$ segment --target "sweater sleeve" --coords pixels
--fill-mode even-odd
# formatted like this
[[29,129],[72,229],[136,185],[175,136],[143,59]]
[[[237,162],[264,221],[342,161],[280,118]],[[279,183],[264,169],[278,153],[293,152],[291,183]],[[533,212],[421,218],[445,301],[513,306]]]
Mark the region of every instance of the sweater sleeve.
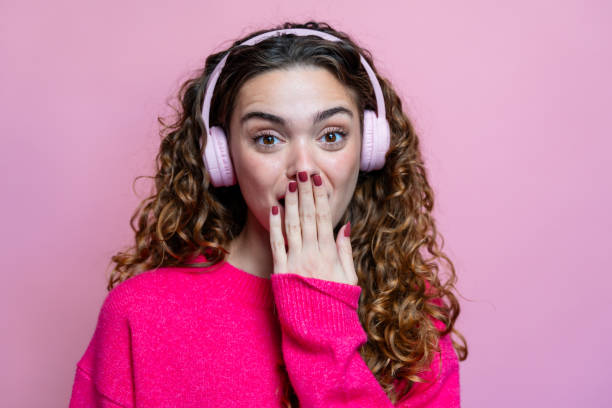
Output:
[[72,393],[69,405],[70,408],[92,407],[111,408],[131,408],[133,404],[133,390],[131,348],[129,321],[125,315],[126,308],[123,304],[120,285],[107,295],[99,313],[96,329],[84,354],[77,364]]
[[[361,290],[359,286],[305,277],[295,274],[273,274],[271,278],[274,298],[282,333],[282,351],[289,378],[303,408],[377,407],[394,407],[387,395],[360,355],[359,349],[367,340],[367,334],[361,325],[357,311]],[[440,353],[436,354],[430,370],[420,376],[430,381],[424,384],[417,383],[395,407],[405,408],[460,408],[458,359],[448,335],[440,339]],[[437,328],[444,328],[443,323],[435,320]]]

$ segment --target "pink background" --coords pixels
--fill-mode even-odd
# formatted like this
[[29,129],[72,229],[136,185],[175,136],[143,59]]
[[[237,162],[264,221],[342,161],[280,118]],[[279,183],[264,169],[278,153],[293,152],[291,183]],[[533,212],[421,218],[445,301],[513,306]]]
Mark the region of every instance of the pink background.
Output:
[[456,326],[467,338],[471,354],[461,366],[462,403],[466,407],[514,407],[518,406],[595,407],[611,406],[610,377],[612,321],[610,296],[612,249],[610,130],[612,93],[611,4],[603,1],[467,1],[455,2],[377,1],[374,10],[364,1],[239,1],[206,2],[118,1],[5,1],[0,2],[0,72],[2,156],[2,269],[4,276],[0,297],[3,324],[0,405],[7,407],[67,407],[76,365],[91,338],[104,296],[111,256],[133,240],[128,218],[148,191],[148,182],[140,180],[132,193],[132,182],[137,175],[151,175],[159,142],[157,116],[167,114],[181,82],[202,65],[207,55],[250,31],[288,20],[322,19],[351,35],[373,53],[378,70],[392,80],[420,134],[432,184],[437,192],[435,214],[448,253],[457,268],[463,310]]

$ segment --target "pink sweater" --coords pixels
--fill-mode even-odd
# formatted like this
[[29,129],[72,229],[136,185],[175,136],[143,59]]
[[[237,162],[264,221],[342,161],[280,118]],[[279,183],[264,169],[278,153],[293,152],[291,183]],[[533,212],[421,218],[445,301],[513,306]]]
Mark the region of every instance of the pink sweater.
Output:
[[[145,272],[124,281],[109,292],[101,308],[94,334],[84,354],[77,364],[70,407],[281,407],[283,370],[278,365],[284,361],[289,378],[302,407],[394,407],[357,350],[368,339],[358,317],[357,310],[361,287],[289,274],[273,274],[270,279],[256,277],[225,262],[209,268],[165,267]],[[431,384],[415,384],[405,400],[395,407],[460,407],[458,358],[447,335],[440,339],[441,369],[437,358],[423,377],[437,379]],[[199,255],[193,261],[201,262],[206,259]],[[443,327],[442,323],[435,320],[437,327]]]

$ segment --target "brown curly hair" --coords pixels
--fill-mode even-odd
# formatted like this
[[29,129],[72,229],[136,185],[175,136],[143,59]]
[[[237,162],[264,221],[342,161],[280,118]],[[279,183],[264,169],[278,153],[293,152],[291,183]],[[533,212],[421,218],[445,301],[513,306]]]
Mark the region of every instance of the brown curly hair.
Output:
[[[326,23],[310,21],[303,24],[285,23],[274,28],[256,31],[234,42],[230,48],[207,56],[204,68],[179,88],[180,108],[174,108],[177,118],[169,125],[160,117],[162,142],[156,160],[155,188],[133,213],[130,224],[135,233],[135,245],[111,257],[116,266],[111,273],[107,289],[141,272],[165,266],[187,266],[187,259],[205,253],[208,262],[192,266],[211,266],[225,260],[229,253],[225,248],[239,234],[245,223],[247,208],[238,186],[214,187],[202,161],[206,137],[201,113],[205,88],[214,67],[232,49],[217,83],[211,103],[210,125],[229,129],[229,121],[236,95],[246,81],[264,71],[298,65],[319,66],[330,71],[347,87],[357,92],[361,124],[364,109],[376,110],[374,91],[359,56],[363,56],[376,73],[370,52],[360,47],[344,33],[333,29]],[[352,222],[351,242],[359,286],[363,289],[357,313],[369,340],[359,349],[363,359],[393,403],[402,399],[416,382],[426,382],[417,374],[428,368],[439,350],[438,339],[452,331],[462,340],[463,346],[452,340],[460,361],[465,361],[468,353],[466,340],[453,326],[461,310],[455,292],[456,275],[453,264],[442,250],[444,239],[437,243],[438,234],[432,214],[434,200],[419,146],[419,139],[403,110],[401,101],[388,80],[376,74],[382,89],[391,133],[391,145],[383,168],[366,173],[360,171],[354,195],[342,218],[334,229],[334,237],[346,222]],[[344,40],[340,42],[327,41],[315,36],[286,35],[269,38],[252,46],[236,47],[243,41],[267,31],[281,28],[309,28],[327,32]],[[285,401],[289,407],[299,405],[295,394],[285,374]],[[451,275],[444,284],[440,281],[438,261],[447,261]],[[445,330],[439,331],[429,317],[444,322]],[[394,380],[405,385],[400,394],[394,387]]]

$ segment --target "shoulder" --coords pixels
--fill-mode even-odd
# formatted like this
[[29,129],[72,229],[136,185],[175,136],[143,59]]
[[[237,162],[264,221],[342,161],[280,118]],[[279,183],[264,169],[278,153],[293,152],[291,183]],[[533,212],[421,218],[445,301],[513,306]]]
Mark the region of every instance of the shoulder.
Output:
[[188,284],[186,281],[186,273],[181,273],[180,268],[166,267],[143,271],[136,275],[132,276],[116,285],[106,296],[102,308],[104,312],[125,314],[135,309],[139,309],[148,304],[154,304],[161,299],[169,297],[174,292],[180,291],[182,287]]
[[108,293],[104,302],[103,308],[128,313],[134,311],[139,313],[146,310],[157,309],[167,306],[188,303],[200,294],[207,292],[207,288],[215,286],[214,278],[208,272],[213,272],[215,269],[192,267],[168,266],[144,271],[127,279],[116,286]]
[[126,318],[137,302],[146,293],[155,285],[156,275],[159,275],[154,271],[146,271],[126,279],[118,284],[107,293],[100,310],[100,320],[114,320]]
[[155,287],[157,283],[160,279],[164,279],[164,275],[167,275],[163,269],[154,269],[141,272],[136,275],[130,277],[116,285],[107,295],[107,302],[114,303],[123,302],[151,289]]

